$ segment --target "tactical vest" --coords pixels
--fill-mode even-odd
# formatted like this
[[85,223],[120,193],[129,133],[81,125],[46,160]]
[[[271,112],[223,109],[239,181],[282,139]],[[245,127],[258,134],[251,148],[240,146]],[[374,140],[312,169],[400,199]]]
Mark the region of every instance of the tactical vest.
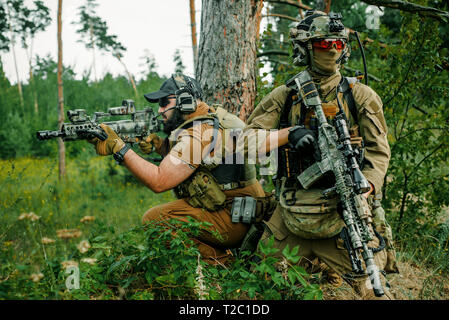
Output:
[[[333,237],[339,233],[345,225],[338,212],[338,198],[325,199],[322,194],[323,190],[332,187],[335,182],[332,174],[326,175],[307,190],[303,189],[296,177],[316,161],[311,154],[300,154],[288,145],[283,145],[279,150],[279,158],[276,182],[276,193],[281,209],[282,216],[287,229],[295,235],[308,239],[320,239]],[[280,123],[280,129],[297,125],[304,125],[307,129],[317,130],[317,120],[313,110],[306,110],[305,106],[297,99],[296,92],[292,90],[288,95],[281,114]],[[340,84],[343,92],[338,94],[349,123],[352,145],[363,150],[363,141],[360,135],[358,125],[358,112],[351,88],[358,78],[348,78],[342,77]],[[331,94],[329,100],[322,103],[322,108],[329,122],[339,111],[335,93]]]
[[[340,84],[343,92],[339,92],[339,99],[342,103],[344,112],[349,121],[348,125],[351,137],[351,145],[359,150],[359,164],[362,169],[363,165],[363,142],[358,125],[358,113],[354,98],[351,89],[354,83],[358,81],[357,78],[350,78],[342,77]],[[288,95],[281,114],[280,125],[280,129],[292,126],[302,125],[311,130],[317,130],[317,119],[313,110],[306,110],[305,106],[298,100],[295,91],[292,90]],[[278,168],[277,177],[295,178],[317,160],[311,155],[303,154],[299,156],[297,151],[287,144],[279,149],[280,155],[280,160]],[[322,107],[327,119],[330,123],[339,111],[337,100],[333,91],[332,94],[328,95],[331,99],[322,102]],[[328,185],[333,185],[333,181],[324,179],[314,186],[319,187],[331,187]]]
[[[216,211],[223,207],[226,197],[223,191],[246,187],[256,183],[256,169],[254,165],[242,164],[236,164],[235,153],[225,149],[227,144],[221,143],[221,152],[219,152],[220,162],[215,156],[211,157],[210,162],[200,164],[194,174],[184,181],[174,189],[177,198],[187,198],[189,203],[194,207],[201,207],[210,211]],[[245,123],[236,116],[228,112],[219,105],[212,105],[217,112],[195,117],[184,122],[176,130],[188,129],[198,122],[210,124],[213,128],[213,136],[206,154],[217,153],[216,147],[219,129],[244,129]],[[226,161],[225,156],[233,156],[232,162]],[[171,149],[178,139],[174,139],[170,146]]]

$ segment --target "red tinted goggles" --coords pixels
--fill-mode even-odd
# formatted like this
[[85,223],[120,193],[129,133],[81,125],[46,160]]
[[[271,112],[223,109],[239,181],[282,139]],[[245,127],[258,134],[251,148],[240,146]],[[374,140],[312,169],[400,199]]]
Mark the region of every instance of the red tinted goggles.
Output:
[[346,43],[344,40],[340,39],[318,39],[320,40],[316,40],[312,41],[312,43],[313,47],[318,49],[325,50],[329,50],[335,47],[338,50],[343,50],[345,47]]

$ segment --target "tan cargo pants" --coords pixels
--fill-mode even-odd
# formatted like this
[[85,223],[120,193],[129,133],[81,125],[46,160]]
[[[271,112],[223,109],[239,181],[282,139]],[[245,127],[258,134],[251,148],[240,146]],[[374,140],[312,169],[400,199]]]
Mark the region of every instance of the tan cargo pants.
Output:
[[[344,248],[343,241],[338,235],[328,239],[303,239],[291,233],[285,226],[278,208],[277,207],[270,220],[266,224],[268,227],[262,236],[261,241],[266,241],[274,234],[274,247],[280,250],[274,255],[280,258],[282,255],[282,251],[288,243],[290,249],[298,245],[300,246],[298,254],[302,257],[298,263],[308,271],[313,267],[313,262],[317,258],[340,275],[343,279],[347,281],[362,298],[368,300],[374,299],[391,300],[393,297],[385,285],[385,279],[381,273],[380,275],[385,293],[383,297],[379,298],[375,296],[370,286],[370,281],[368,276],[359,276],[352,274],[352,270],[347,250]],[[374,254],[375,263],[380,270],[384,269],[387,260],[386,249]],[[371,247],[378,247],[379,241],[377,238],[368,244]]]
[[[212,230],[202,232],[197,238],[193,239],[197,244],[203,260],[211,264],[222,263],[226,263],[230,259],[232,255],[227,249],[234,248],[240,244],[249,229],[249,225],[241,223],[233,223],[231,219],[230,211],[232,203],[220,210],[215,212],[210,212],[201,208],[193,208],[184,198],[164,204],[159,205],[148,210],[143,216],[142,221],[144,224],[152,221],[165,221],[173,219],[177,219],[181,221],[187,221],[189,216],[199,222],[207,222],[212,224]],[[248,196],[259,197],[264,195],[263,189],[258,182],[247,187],[225,191],[227,198],[232,198],[238,196]],[[216,232],[221,236],[218,240],[212,232]]]

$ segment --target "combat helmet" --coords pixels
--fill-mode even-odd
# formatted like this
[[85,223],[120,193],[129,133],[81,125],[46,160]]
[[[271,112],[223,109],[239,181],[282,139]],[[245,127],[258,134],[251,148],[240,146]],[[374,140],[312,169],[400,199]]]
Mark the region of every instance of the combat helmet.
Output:
[[[305,18],[299,22],[297,26],[290,29],[290,36],[293,46],[293,62],[295,65],[302,66],[308,65],[313,62],[313,53],[311,39],[324,39],[322,38],[346,39],[346,43],[349,39],[349,35],[347,30],[341,22],[341,13],[336,13],[330,12],[329,15],[321,11],[313,11],[310,10],[305,13]],[[345,63],[349,57],[350,49],[348,44],[347,44],[342,54],[341,64]]]

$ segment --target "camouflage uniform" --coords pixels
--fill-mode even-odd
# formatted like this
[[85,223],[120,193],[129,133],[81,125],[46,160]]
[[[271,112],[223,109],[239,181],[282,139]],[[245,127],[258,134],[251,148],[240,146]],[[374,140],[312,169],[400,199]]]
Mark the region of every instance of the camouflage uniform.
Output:
[[[375,298],[371,290],[365,284],[368,277],[353,274],[347,252],[339,235],[344,223],[337,210],[338,198],[325,199],[321,192],[332,186],[325,181],[305,191],[294,176],[290,178],[284,177],[277,182],[280,186],[279,203],[270,220],[265,223],[267,227],[260,241],[265,241],[273,234],[279,256],[285,246],[293,247],[299,244],[300,263],[307,267],[317,258],[341,275],[365,298]],[[357,112],[357,120],[353,118],[349,110],[348,103],[339,92],[339,97],[351,126],[351,142],[360,143],[360,136],[363,140],[365,145],[365,153],[363,173],[367,179],[374,187],[373,194],[380,193],[390,158],[390,150],[387,139],[387,126],[384,118],[381,99],[371,88],[361,83],[352,81],[351,86]],[[245,131],[253,129],[280,129],[282,115],[288,114],[288,123],[286,127],[304,124],[306,128],[312,129],[313,110],[302,116],[300,103],[291,105],[287,103],[291,89],[283,85],[276,88],[261,101],[248,119]],[[336,87],[343,78],[338,69],[326,75],[317,72],[313,57],[301,46],[302,53],[296,52],[302,61],[306,60],[309,71],[319,92],[324,112],[329,120],[338,110],[336,99]],[[317,38],[342,38],[341,32],[332,36],[328,28],[329,18],[321,16],[318,20],[318,28],[315,22]],[[373,256],[379,270],[383,270],[387,263],[387,250],[382,250]],[[368,246],[375,247],[379,246],[379,241],[376,237]],[[386,289],[386,298],[392,298]],[[293,32],[293,38],[298,34],[297,30]],[[298,123],[301,118],[304,123]],[[300,33],[308,30],[299,30]]]

